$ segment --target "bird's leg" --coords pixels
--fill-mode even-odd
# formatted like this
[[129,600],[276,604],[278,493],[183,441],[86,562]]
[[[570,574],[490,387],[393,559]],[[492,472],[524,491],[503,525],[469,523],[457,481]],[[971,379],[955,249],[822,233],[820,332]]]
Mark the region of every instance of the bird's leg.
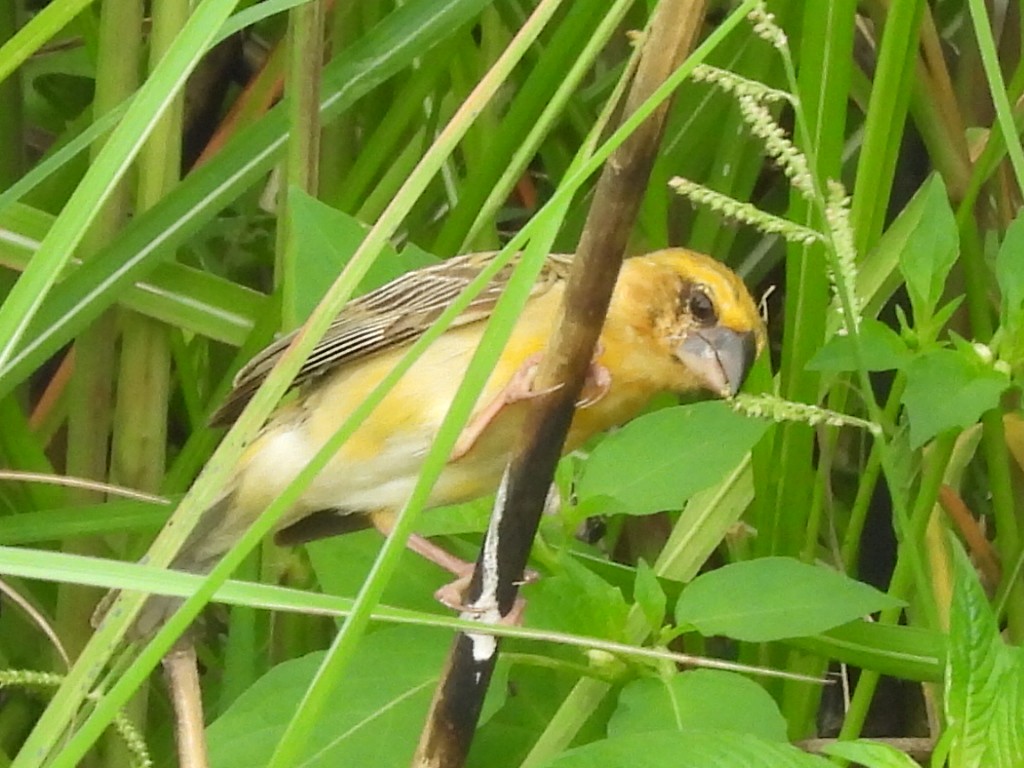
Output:
[[506,406],[545,393],[534,391],[533,381],[542,357],[541,352],[529,356],[511,377],[509,381],[484,408],[472,416],[469,422],[462,431],[448,460],[457,461],[470,451],[486,428]]
[[472,574],[474,564],[459,558],[421,535],[412,533],[407,542],[408,548],[452,574],[459,580]]
[[[534,389],[534,381],[543,353],[535,353],[527,358],[511,377],[509,381],[485,407],[473,416],[460,435],[448,461],[457,461],[469,452],[490,423],[495,419],[506,406],[557,390],[561,384],[542,390]],[[611,385],[611,377],[607,368],[597,362],[597,358],[601,353],[602,349],[599,343],[591,362],[580,400],[576,407],[584,408],[594,404],[604,397]]]
[[[407,548],[457,577],[457,581],[472,574],[474,564],[459,558],[421,535],[412,533],[407,540]],[[394,527],[394,514],[381,512],[369,514],[373,527],[386,537],[390,536]]]
[[[421,536],[413,533],[407,541],[408,548],[456,576],[455,580],[435,590],[434,597],[448,608],[461,612],[483,612],[484,609],[468,605],[465,599],[465,594],[473,574],[475,564],[461,559]],[[394,515],[386,513],[374,513],[369,516],[374,527],[385,536],[389,536],[393,529]],[[518,626],[521,622],[525,602],[524,598],[517,598],[512,610],[502,619],[502,623]],[[521,583],[531,583],[539,578],[537,572],[527,568]]]

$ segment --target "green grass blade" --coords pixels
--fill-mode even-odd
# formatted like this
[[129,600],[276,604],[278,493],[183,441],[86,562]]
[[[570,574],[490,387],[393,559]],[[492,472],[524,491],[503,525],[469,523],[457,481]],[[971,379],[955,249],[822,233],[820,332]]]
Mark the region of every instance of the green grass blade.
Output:
[[234,6],[234,0],[205,0],[196,10],[149,80],[145,83],[44,239],[33,261],[19,279],[0,308],[0,371],[6,366],[39,307],[85,235],[89,226],[126,171],[159,118],[168,107],[201,57],[214,33],[227,18]]

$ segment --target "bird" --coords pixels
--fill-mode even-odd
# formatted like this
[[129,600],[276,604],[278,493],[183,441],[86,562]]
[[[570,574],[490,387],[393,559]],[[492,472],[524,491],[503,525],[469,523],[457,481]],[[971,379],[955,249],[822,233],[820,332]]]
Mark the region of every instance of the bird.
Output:
[[[495,258],[493,253],[463,255],[410,272],[346,304],[312,352],[293,382],[294,395],[279,407],[245,450],[220,498],[203,514],[170,567],[195,573],[206,573],[296,475],[450,303]],[[670,248],[623,260],[582,396],[566,437],[564,453],[637,415],[655,394],[706,392],[719,398],[735,395],[765,341],[764,321],[743,281],[728,267],[711,257],[683,248]],[[443,334],[433,342],[361,424],[277,525],[275,541],[289,545],[372,526],[386,533],[414,487],[424,460],[481,338],[485,324],[515,267],[517,257],[503,267]],[[495,367],[428,500],[427,508],[463,502],[495,491],[534,391],[532,379],[557,320],[573,256],[549,254]],[[235,377],[234,388],[211,420],[218,424],[230,423],[239,414],[291,342],[294,334],[282,337],[253,358]],[[414,536],[409,547],[461,577],[469,565],[428,541]]]

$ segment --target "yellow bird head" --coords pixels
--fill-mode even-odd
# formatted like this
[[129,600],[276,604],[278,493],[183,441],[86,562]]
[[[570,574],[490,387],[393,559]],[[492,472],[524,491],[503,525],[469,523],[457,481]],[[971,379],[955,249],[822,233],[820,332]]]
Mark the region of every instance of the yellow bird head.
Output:
[[609,363],[614,367],[623,366],[652,389],[682,392],[703,389],[722,397],[734,395],[739,389],[752,363],[765,344],[765,327],[753,299],[740,278],[726,266],[709,257],[689,250],[676,248],[664,250],[626,260],[613,296],[602,339],[606,347],[622,350]]

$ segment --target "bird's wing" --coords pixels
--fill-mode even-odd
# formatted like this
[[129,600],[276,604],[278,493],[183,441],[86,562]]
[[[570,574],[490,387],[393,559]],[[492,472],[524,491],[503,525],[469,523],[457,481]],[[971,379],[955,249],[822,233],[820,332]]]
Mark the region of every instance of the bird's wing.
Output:
[[[437,264],[409,272],[384,285],[351,301],[341,310],[294,379],[293,386],[298,386],[326,372],[376,353],[416,341],[494,257],[495,253],[475,253],[456,257]],[[233,389],[211,420],[213,424],[227,424],[235,419],[267,376],[296,334],[292,332],[269,345],[241,369],[235,378]],[[454,321],[451,327],[460,327],[489,317],[519,260],[517,255],[493,277],[487,286]],[[533,296],[541,295],[567,275],[572,255],[550,254],[532,291]]]

